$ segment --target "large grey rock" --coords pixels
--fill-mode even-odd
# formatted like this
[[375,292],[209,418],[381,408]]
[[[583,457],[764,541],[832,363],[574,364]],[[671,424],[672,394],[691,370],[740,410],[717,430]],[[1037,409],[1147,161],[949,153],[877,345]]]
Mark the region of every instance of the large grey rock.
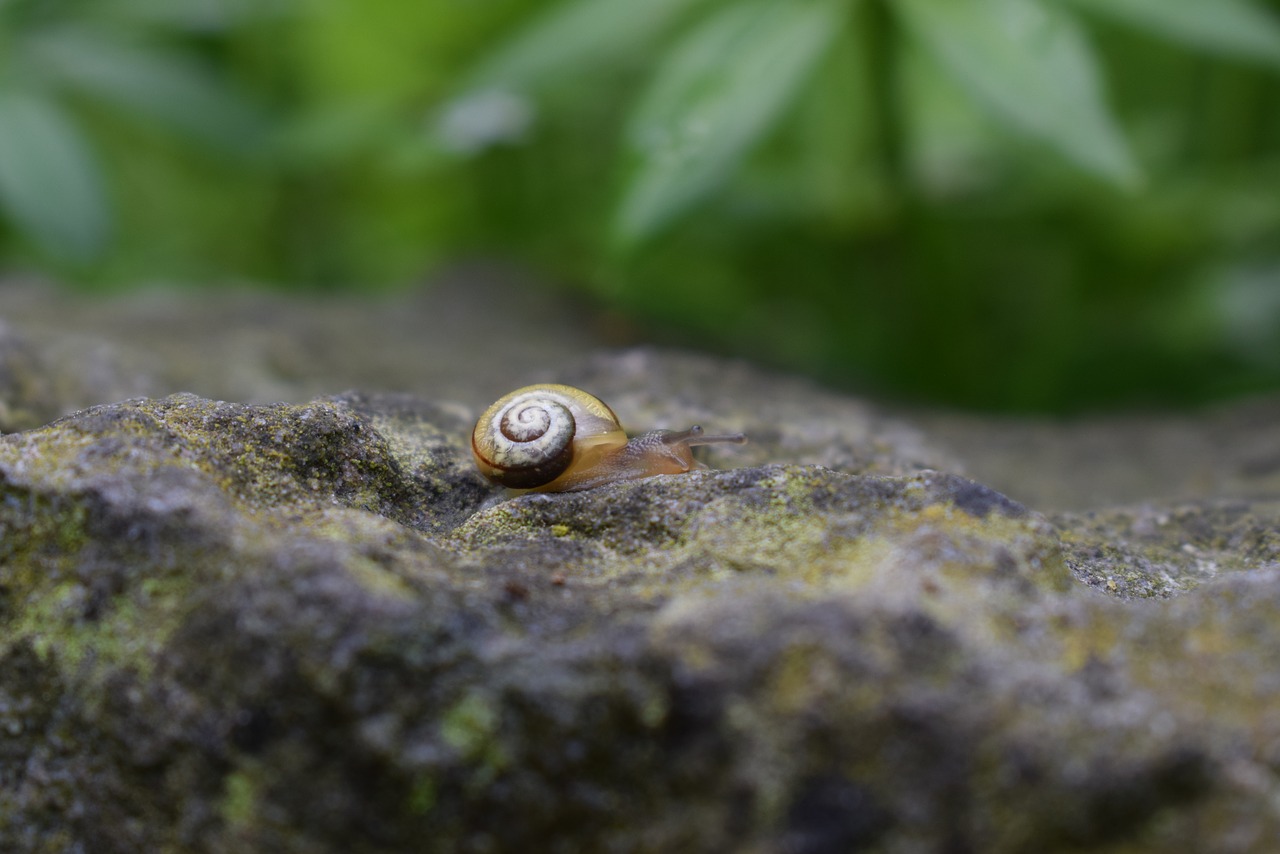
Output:
[[[377,370],[395,355],[424,360],[461,321],[381,308],[314,331],[332,309],[272,299],[273,348],[300,352],[291,373],[266,371],[246,347],[219,363],[209,340],[189,332],[205,369],[153,357],[168,346],[134,333],[140,309],[61,307],[66,329],[37,321],[48,304],[27,291],[10,306],[1,360],[10,429],[0,449],[0,851],[738,851],[801,854],[853,851],[1273,851],[1280,836],[1280,535],[1280,506],[1249,491],[1126,506],[1050,504],[1046,516],[956,472],[1000,457],[975,451],[971,419],[908,417],[740,364],[648,350],[597,351],[569,342],[547,362],[489,357],[429,368],[425,388],[404,368]],[[588,386],[639,428],[697,423],[751,433],[753,444],[711,456],[719,470],[645,480],[575,494],[511,496],[482,482],[468,461],[467,436],[474,413],[501,390],[541,376]],[[170,337],[190,310],[177,302],[149,316]],[[311,397],[328,372],[369,390]],[[1049,494],[1053,469],[1027,469],[1025,494]],[[213,387],[258,403],[209,400]],[[179,382],[204,394],[169,394]]]

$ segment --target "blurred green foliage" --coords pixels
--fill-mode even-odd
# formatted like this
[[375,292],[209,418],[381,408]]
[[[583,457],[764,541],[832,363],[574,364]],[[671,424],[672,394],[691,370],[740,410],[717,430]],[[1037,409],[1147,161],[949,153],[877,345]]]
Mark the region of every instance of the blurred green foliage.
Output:
[[650,333],[805,370],[835,383],[969,406],[1048,410],[1151,401],[1184,403],[1280,385],[1280,8],[1275,0],[489,0],[0,0],[0,262],[100,287],[134,282],[255,280],[300,287],[378,288],[416,279],[435,265],[462,256],[516,257],[622,311]]

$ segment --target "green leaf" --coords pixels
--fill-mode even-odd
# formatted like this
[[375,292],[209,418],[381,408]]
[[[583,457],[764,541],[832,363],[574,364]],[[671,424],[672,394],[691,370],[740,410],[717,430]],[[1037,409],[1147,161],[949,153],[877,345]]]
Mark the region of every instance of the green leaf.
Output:
[[569,0],[543,15],[481,61],[467,77],[459,95],[442,105],[435,117],[433,134],[443,149],[457,153],[476,153],[496,143],[522,140],[536,119],[536,106],[528,95],[634,54],[688,10],[707,0]]
[[156,47],[109,39],[101,33],[71,26],[49,28],[29,40],[26,56],[39,68],[42,78],[60,87],[109,103],[225,150],[249,152],[262,142],[265,123],[262,115],[206,68],[188,57]]
[[1010,128],[1045,142],[1084,169],[1123,186],[1136,185],[1140,174],[1126,142],[1104,101],[1096,60],[1082,31],[1068,14],[1039,0],[893,0],[905,23],[921,44],[970,96]]
[[80,261],[88,260],[102,251],[109,233],[109,217],[101,173],[80,131],[53,100],[35,94],[0,90],[0,209],[28,237],[53,255]]
[[1280,21],[1275,14],[1250,0],[1071,0],[1081,7],[1135,26],[1148,33],[1204,50],[1238,58],[1261,60],[1280,65]]
[[469,77],[466,90],[497,88],[527,93],[560,74],[571,73],[581,74],[599,63],[608,62],[647,42],[688,10],[706,0],[569,0],[542,16],[486,57]]
[[225,32],[256,19],[284,16],[291,0],[220,0],[213,2],[206,0],[100,0],[98,11],[105,17],[149,26],[198,32]]
[[748,151],[773,127],[837,36],[849,4],[843,0],[761,0],[727,6],[688,34],[664,60],[632,116],[626,138],[636,163],[615,215],[615,236],[623,245],[645,239],[725,182]]

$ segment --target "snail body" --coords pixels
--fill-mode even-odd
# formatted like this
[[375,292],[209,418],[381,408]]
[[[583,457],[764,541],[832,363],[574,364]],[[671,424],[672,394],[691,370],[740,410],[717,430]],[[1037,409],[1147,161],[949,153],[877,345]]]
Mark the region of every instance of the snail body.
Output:
[[684,431],[656,430],[629,439],[611,408],[594,396],[568,385],[546,384],[518,389],[499,399],[482,414],[472,433],[472,450],[477,466],[487,479],[512,488],[551,492],[585,490],[610,483],[664,474],[678,474],[707,467],[693,458],[692,448],[699,445],[746,442],[744,435],[706,435],[698,425]]

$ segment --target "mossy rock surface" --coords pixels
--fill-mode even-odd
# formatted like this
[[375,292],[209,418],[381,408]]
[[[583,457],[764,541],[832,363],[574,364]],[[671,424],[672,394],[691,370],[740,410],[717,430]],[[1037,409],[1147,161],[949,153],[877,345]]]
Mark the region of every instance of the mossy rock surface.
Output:
[[[164,391],[165,369],[139,375],[124,348],[103,383],[64,381],[38,333],[0,355],[46,379],[9,383],[10,412],[61,418],[0,437],[0,849],[21,852],[735,851],[786,854],[858,851],[1272,851],[1280,833],[1280,504],[1253,493],[1087,508],[1028,507],[968,476],[946,429],[734,363],[646,350],[596,352],[572,359],[554,377],[593,388],[640,427],[699,424],[749,432],[754,443],[711,456],[715,469],[560,495],[510,495],[485,483],[470,465],[467,432],[484,401],[413,389],[340,393],[283,403],[232,403]],[[66,411],[136,385],[149,396]]]

